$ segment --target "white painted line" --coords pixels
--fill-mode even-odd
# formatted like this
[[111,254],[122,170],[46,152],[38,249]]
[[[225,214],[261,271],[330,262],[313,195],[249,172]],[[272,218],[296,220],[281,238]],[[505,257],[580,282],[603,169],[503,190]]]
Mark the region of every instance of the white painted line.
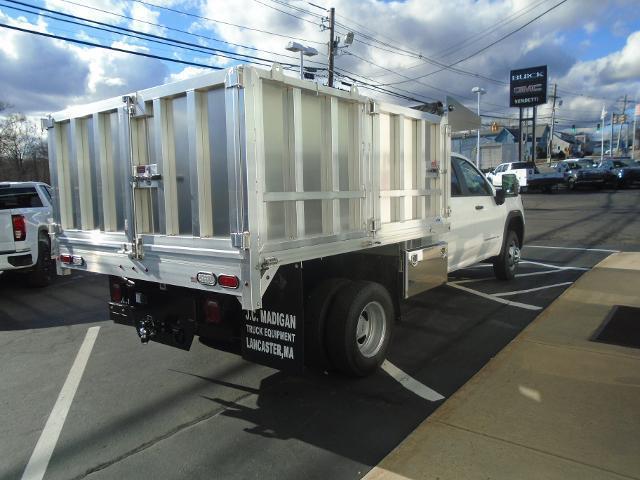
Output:
[[552,249],[580,251],[592,251],[599,252],[614,253],[618,253],[621,251],[617,250],[606,249],[592,248],[570,247],[549,246],[529,245],[525,245],[524,249],[525,248],[531,248]]
[[565,271],[567,270],[558,269],[554,269],[552,270],[548,270],[518,274],[515,275],[516,278],[532,276],[548,274],[552,273],[556,273]]
[[443,400],[445,397],[415,379],[391,363],[386,359],[381,366],[384,371],[403,386],[420,397],[433,402]]
[[528,264],[561,270],[574,270],[587,271],[591,268],[581,267],[561,266],[544,263],[526,260],[521,260],[520,263],[523,264]]
[[57,399],[22,476],[22,480],[42,480],[62,429],[91,352],[98,334],[100,327],[96,326],[89,328]]
[[[515,276],[516,278],[548,274],[552,273],[556,273],[560,272],[567,271],[567,269],[554,268],[556,269],[517,274]],[[484,277],[473,279],[468,279],[448,282],[451,284],[462,284],[493,280],[497,279],[493,276],[489,277]]]
[[475,290],[453,283],[448,282],[447,285],[478,296],[500,303],[524,309],[537,311],[538,310],[542,310],[542,307],[512,301],[506,300],[491,294],[489,294]]
[[563,282],[560,283],[549,285],[533,288],[523,290],[515,291],[500,293],[495,293],[492,295],[499,297],[510,296],[515,295],[548,289],[563,286],[570,285],[574,282]]

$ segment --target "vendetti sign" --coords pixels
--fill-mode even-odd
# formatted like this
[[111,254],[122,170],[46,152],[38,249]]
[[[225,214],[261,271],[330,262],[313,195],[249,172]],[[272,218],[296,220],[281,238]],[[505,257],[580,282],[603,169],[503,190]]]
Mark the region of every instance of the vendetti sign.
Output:
[[510,107],[533,107],[547,102],[547,65],[517,70],[512,70],[510,74]]

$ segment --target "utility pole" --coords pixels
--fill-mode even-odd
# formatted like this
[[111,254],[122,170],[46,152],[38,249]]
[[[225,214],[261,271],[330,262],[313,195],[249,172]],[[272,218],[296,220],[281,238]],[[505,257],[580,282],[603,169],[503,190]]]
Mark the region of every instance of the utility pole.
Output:
[[330,24],[329,29],[329,37],[328,53],[329,57],[328,62],[328,86],[333,88],[334,80],[334,65],[335,43],[334,35],[335,21],[335,8],[331,6],[330,10],[329,21]]
[[[620,123],[620,128],[618,134],[616,149],[618,153],[620,148],[620,143],[622,130],[622,126],[624,122]],[[627,99],[627,95],[625,94],[622,112],[622,117],[621,117],[624,121],[624,117],[626,109]]]
[[611,130],[609,156],[611,159],[613,156],[613,146],[614,126],[614,117],[615,115],[612,110],[611,115]]
[[636,99],[634,111],[633,130],[632,135],[632,140],[633,144],[632,145],[631,156],[632,160],[635,160],[635,152],[637,148],[636,142],[636,138],[637,114],[640,107],[638,106],[637,97],[636,98]]
[[557,94],[557,85],[558,84],[554,83],[553,95],[552,97],[553,101],[552,108],[552,115],[551,120],[550,135],[547,147],[547,163],[550,164],[553,145],[553,139],[555,119],[555,113]]
[[603,104],[601,115],[601,155],[600,162],[602,163],[604,159],[604,142],[605,128],[605,124],[606,114],[605,105]]

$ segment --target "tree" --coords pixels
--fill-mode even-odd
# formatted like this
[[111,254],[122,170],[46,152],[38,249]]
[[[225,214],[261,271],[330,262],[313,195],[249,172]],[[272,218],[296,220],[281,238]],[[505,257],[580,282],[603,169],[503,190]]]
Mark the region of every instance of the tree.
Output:
[[[23,114],[13,113],[0,118],[0,180],[34,180],[49,181],[48,158],[46,144],[35,123]],[[10,105],[5,102],[0,101],[0,112],[9,109]]]

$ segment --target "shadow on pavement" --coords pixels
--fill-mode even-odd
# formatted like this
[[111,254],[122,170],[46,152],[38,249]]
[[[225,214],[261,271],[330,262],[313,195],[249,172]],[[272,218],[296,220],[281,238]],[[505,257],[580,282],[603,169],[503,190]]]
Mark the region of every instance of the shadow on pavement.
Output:
[[82,273],[84,274],[58,277],[53,284],[43,288],[33,288],[26,286],[17,275],[0,275],[0,331],[46,328],[96,322],[108,319],[108,310],[107,305],[108,293],[107,284],[104,276]]

